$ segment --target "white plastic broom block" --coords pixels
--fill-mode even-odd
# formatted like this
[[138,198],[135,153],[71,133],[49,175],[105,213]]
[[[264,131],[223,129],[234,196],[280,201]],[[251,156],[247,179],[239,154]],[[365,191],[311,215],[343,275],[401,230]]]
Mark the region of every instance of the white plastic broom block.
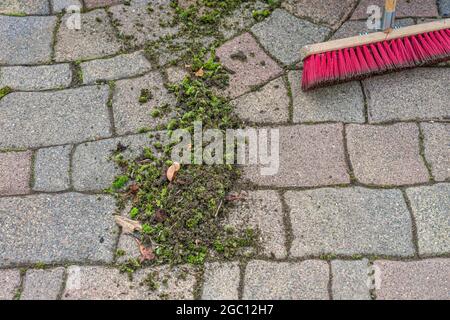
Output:
[[378,42],[401,38],[414,35],[450,28],[450,17],[449,19],[445,19],[428,23],[410,26],[398,29],[395,29],[388,33],[382,32],[378,32],[365,35],[330,41],[306,46],[301,49],[302,60],[311,55],[354,47],[365,45]]

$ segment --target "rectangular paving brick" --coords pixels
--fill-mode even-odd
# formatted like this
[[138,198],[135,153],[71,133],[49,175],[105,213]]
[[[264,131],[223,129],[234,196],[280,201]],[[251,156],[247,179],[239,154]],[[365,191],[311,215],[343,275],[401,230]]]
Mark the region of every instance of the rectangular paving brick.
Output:
[[255,25],[251,29],[252,33],[256,36],[262,45],[268,52],[285,65],[290,65],[300,60],[300,49],[307,44],[322,42],[331,31],[329,28],[316,25],[308,21],[296,17],[281,9],[276,9],[269,18]]
[[284,216],[280,197],[277,191],[250,191],[246,192],[245,199],[236,202],[229,216],[226,220],[226,224],[239,230],[244,230],[247,228],[252,228],[258,232],[259,236],[258,240],[262,250],[261,254],[280,259],[287,257],[287,253],[285,245],[286,239],[284,224],[283,220]]
[[9,148],[16,148],[39,147],[79,142],[104,137],[111,136],[110,122],[107,104],[109,92],[108,86],[87,86],[78,88],[51,92],[25,92],[11,93],[0,100],[0,149]]
[[419,254],[424,255],[433,255],[450,254],[450,184],[437,184],[432,186],[427,186],[407,189],[406,194],[409,199],[415,220],[417,231]]
[[358,187],[334,189],[330,188],[302,191],[290,191],[285,194],[286,203],[289,207],[293,234],[293,240],[291,248],[291,255],[295,257],[316,256],[331,254],[337,254],[350,256],[357,254],[383,255],[402,256],[406,257],[414,255],[414,248],[412,240],[412,225],[407,207],[400,190],[377,190]]
[[390,261],[375,261],[376,272],[375,277],[378,281],[379,288],[376,291],[377,300],[450,300],[450,259],[429,259],[431,260],[414,261],[410,262]]
[[32,163],[32,152],[28,151],[23,152],[0,152],[0,195],[13,195],[26,194],[30,192],[31,167]]
[[[438,15],[437,8],[435,0],[398,0],[396,10],[396,16],[400,18],[401,17],[437,17]],[[366,12],[369,5],[376,5],[383,9],[385,1],[383,0],[362,0],[353,14],[351,18],[352,20],[359,19],[367,19],[369,15]]]
[[0,64],[6,65],[29,64],[36,64],[50,62],[51,58],[51,48],[53,36],[53,31],[56,25],[57,18],[52,16],[43,16],[21,17],[6,16],[0,15],[0,39],[3,39],[0,43]]
[[5,266],[42,263],[62,263],[67,261],[80,262],[112,262],[118,230],[112,215],[115,209],[115,201],[113,197],[101,195],[86,195],[73,193],[51,195],[45,194],[22,197],[10,197],[0,198],[0,245],[3,249],[0,253],[0,266]]
[[88,84],[92,84],[99,80],[112,80],[140,75],[148,72],[151,68],[151,64],[144,56],[142,52],[138,51],[130,54],[119,55],[115,57],[107,59],[94,60],[82,63],[81,62],[81,67],[83,75],[83,83]]
[[318,89],[307,92],[303,92],[301,88],[302,75],[302,71],[291,71],[288,76],[291,87],[293,99],[293,122],[318,122],[335,121],[363,123],[365,121],[364,110],[364,98],[360,83],[356,81]]
[[417,125],[413,123],[399,123],[397,124],[383,126],[361,125],[348,125],[346,128],[348,150],[356,179],[362,183],[370,185],[402,185],[429,182],[429,175],[423,160],[420,155],[419,144],[419,130]]
[[50,13],[49,4],[48,0],[25,0],[27,1],[19,0],[2,0],[0,3],[0,14],[15,14],[38,15],[47,15]]
[[217,262],[206,264],[203,278],[204,278],[202,297],[203,300],[238,300],[238,291],[240,280],[240,270],[238,262],[230,262],[222,263]]
[[63,267],[47,270],[28,270],[26,273],[23,286],[23,290],[21,296],[21,300],[56,300],[61,291],[63,285],[64,269]]
[[334,300],[369,300],[371,299],[369,291],[369,275],[368,260],[364,258],[363,260],[353,261],[335,260],[331,262],[332,276],[332,292]]
[[417,68],[392,74],[369,78],[363,82],[368,100],[368,104],[369,122],[384,122],[398,120],[426,120],[441,119],[450,117],[450,108],[448,108],[448,85],[450,82],[450,68]]
[[0,68],[0,88],[7,86],[15,90],[22,90],[26,91],[55,89],[66,88],[71,84],[72,78],[72,74],[69,64],[53,64],[55,65],[43,66],[16,66]]
[[76,8],[75,7],[81,8],[80,9],[80,13],[83,6],[81,0],[52,0],[51,3],[52,3],[52,7],[53,13],[56,13],[67,12],[70,7]]
[[288,187],[301,186],[315,186],[345,184],[350,182],[347,165],[346,166],[342,132],[343,128],[341,124],[322,124],[318,125],[299,125],[276,128],[279,129],[279,167],[278,172],[274,175],[262,175],[259,167],[255,165],[248,165],[244,168],[243,175],[243,179],[246,179],[257,185],[266,186]]
[[1,269],[0,272],[0,300],[13,300],[20,286],[21,279],[20,274],[20,270],[16,269],[10,269],[12,270],[5,269]]
[[61,146],[43,149],[39,149],[36,153],[34,164],[34,181],[33,190],[38,191],[42,191],[53,192],[67,190],[70,186],[70,178],[69,174],[70,168],[70,155],[73,147],[70,144],[65,146]]
[[[65,300],[154,300],[158,299],[185,300],[194,298],[194,287],[196,283],[196,270],[188,266],[183,266],[171,268],[167,266],[141,269],[134,273],[132,282],[126,273],[120,273],[118,269],[105,267],[85,266],[72,266],[67,269],[68,275],[66,285],[62,298]],[[149,275],[158,287],[153,292],[144,281]]]
[[282,69],[265,53],[252,36],[248,33],[243,34],[227,42],[217,49],[216,53],[224,67],[231,71],[229,86],[226,90],[226,94],[233,99],[251,90],[256,86],[261,85],[270,80],[282,74]]
[[[342,25],[332,36],[331,40],[333,40],[357,36],[361,33],[370,33],[378,31],[376,30],[368,29],[366,21],[349,20]],[[414,25],[415,23],[414,19],[410,18],[404,18],[402,19],[395,19],[395,25],[397,26],[404,27]]]
[[310,260],[298,263],[257,261],[250,261],[246,268],[245,273],[243,300],[325,300],[329,299],[328,291],[329,269],[327,262]]
[[450,123],[422,123],[421,126],[423,134],[424,150],[426,161],[430,164],[433,177],[437,181],[444,181],[450,178]]

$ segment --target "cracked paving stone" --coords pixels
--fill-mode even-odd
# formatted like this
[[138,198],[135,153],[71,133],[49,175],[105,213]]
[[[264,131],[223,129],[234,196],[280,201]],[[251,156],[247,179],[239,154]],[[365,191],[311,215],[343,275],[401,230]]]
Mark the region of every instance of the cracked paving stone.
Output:
[[322,42],[331,31],[329,28],[316,25],[308,21],[300,19],[281,9],[276,9],[269,18],[255,25],[251,28],[251,32],[256,36],[264,48],[274,57],[286,65],[290,65],[300,60],[300,49],[307,44]]
[[328,289],[329,273],[329,268],[326,261],[320,261],[306,260],[308,261],[289,263],[285,262],[252,261],[247,264],[245,272],[243,299],[246,300],[325,300],[329,299]]
[[86,86],[78,88],[51,92],[23,92],[11,93],[0,100],[0,148],[18,148],[39,147],[72,143],[111,136],[110,122],[107,104],[109,92],[108,86]]
[[429,182],[429,177],[428,171],[420,155],[419,140],[419,130],[416,124],[412,123],[398,123],[396,124],[383,126],[363,125],[350,125],[346,126],[348,150],[356,179],[362,183],[370,185],[380,185],[384,186],[391,185],[395,186]]
[[102,8],[81,14],[81,26],[80,30],[72,28],[73,16],[69,13],[64,15],[56,37],[55,56],[55,60],[59,62],[64,61],[73,61],[97,58],[115,54],[120,50],[121,45],[116,38],[113,27],[110,23],[107,13]]
[[421,126],[424,138],[424,150],[426,161],[430,164],[433,177],[437,181],[444,181],[450,179],[450,123],[422,123]]
[[66,190],[70,187],[70,179],[69,175],[70,167],[70,155],[73,147],[70,145],[66,145],[51,148],[39,149],[36,153],[34,164],[34,183],[33,190],[38,191],[54,192]]
[[0,269],[0,300],[13,300],[20,286],[21,279],[20,274],[20,270],[14,270]]
[[107,263],[112,262],[118,229],[112,216],[116,207],[114,198],[106,195],[89,195],[74,193],[66,193],[64,194],[41,194],[22,197],[10,197],[0,198],[0,245],[3,249],[0,253],[0,266],[19,265],[41,263],[47,264],[71,262],[94,262]]
[[240,270],[238,262],[227,262],[225,263],[215,262],[213,263],[209,263],[205,265],[204,281],[202,297],[203,300],[238,300],[238,294],[240,279]]
[[19,0],[2,0],[0,3],[0,14],[14,14],[37,15],[49,15],[50,13],[49,2],[46,0],[25,0],[27,1]]
[[301,191],[290,191],[285,194],[286,202],[289,208],[293,233],[293,240],[291,248],[291,255],[295,257],[315,256],[333,254],[350,256],[357,254],[382,255],[409,257],[414,255],[414,248],[412,240],[412,225],[407,207],[402,194],[400,190],[376,190],[357,187],[335,189],[329,188]]
[[[436,0],[397,0],[396,15],[397,18],[408,17],[437,17],[438,13],[436,4]],[[380,7],[380,8],[384,8],[385,0],[362,0],[353,14],[351,20],[367,19],[370,16],[367,13],[367,8],[371,5],[376,5]]]
[[[190,300],[194,299],[194,289],[196,282],[196,270],[190,266],[182,266],[170,268],[166,266],[141,269],[135,272],[131,281],[126,273],[121,273],[118,269],[106,267],[86,266],[70,266],[67,271],[68,275],[65,289],[62,298],[65,300],[158,300],[162,299],[181,300]],[[145,278],[151,274],[158,285],[157,289],[153,291],[144,283]]]
[[26,151],[24,152],[12,152],[0,153],[0,195],[15,195],[26,194],[30,192],[30,184],[32,160],[32,151]]
[[65,269],[61,267],[57,268],[48,270],[28,270],[25,275],[23,291],[21,295],[21,300],[56,300],[58,296],[61,291],[63,284],[63,280]]
[[450,184],[435,184],[437,185],[412,188],[406,190],[407,197],[409,198],[416,225],[419,251],[419,255],[438,255],[450,253],[450,196]]
[[251,90],[256,86],[261,85],[270,80],[282,74],[282,70],[262,49],[255,40],[248,32],[227,42],[217,49],[216,53],[225,68],[231,71],[229,86],[225,91],[226,95],[232,98],[237,97]]
[[[368,29],[366,21],[347,21],[334,33],[331,39],[332,40],[340,39],[350,37],[357,36],[361,33],[369,33],[377,31]],[[395,19],[395,25],[402,27],[410,26],[415,24],[415,21],[411,18],[406,18],[402,19]]]
[[3,39],[0,43],[0,64],[5,65],[30,64],[36,64],[50,62],[51,58],[52,48],[53,31],[56,25],[57,18],[48,16],[17,17],[0,15],[0,39]]
[[396,261],[375,261],[375,279],[378,279],[379,288],[376,289],[376,295],[378,300],[450,300],[450,259],[430,259],[428,260],[406,262]]
[[392,74],[374,77],[363,81],[368,101],[369,122],[377,122],[419,120],[425,120],[444,119],[450,117],[450,108],[448,108],[448,85],[450,82],[450,68],[417,68]]
[[369,289],[369,268],[367,259],[356,261],[349,261],[337,260],[331,261],[332,277],[332,292],[334,300],[371,300]]

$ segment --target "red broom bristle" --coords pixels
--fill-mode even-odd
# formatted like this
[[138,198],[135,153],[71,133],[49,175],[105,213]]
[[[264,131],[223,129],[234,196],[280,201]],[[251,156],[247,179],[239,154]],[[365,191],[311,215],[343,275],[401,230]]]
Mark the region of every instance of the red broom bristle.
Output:
[[426,64],[435,63],[445,61],[450,59],[450,28],[406,37],[392,40],[383,41],[376,43],[312,55],[307,57],[304,61],[302,80],[302,90],[308,90],[324,85],[337,83],[381,73],[409,68]]

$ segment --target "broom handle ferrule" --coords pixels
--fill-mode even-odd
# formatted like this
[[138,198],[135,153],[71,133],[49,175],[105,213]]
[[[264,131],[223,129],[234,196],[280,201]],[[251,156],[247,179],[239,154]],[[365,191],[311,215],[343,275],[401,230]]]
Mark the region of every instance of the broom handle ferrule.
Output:
[[387,30],[394,28],[395,19],[396,13],[396,8],[397,0],[386,0],[385,5],[384,14],[382,24],[382,30],[386,31]]

